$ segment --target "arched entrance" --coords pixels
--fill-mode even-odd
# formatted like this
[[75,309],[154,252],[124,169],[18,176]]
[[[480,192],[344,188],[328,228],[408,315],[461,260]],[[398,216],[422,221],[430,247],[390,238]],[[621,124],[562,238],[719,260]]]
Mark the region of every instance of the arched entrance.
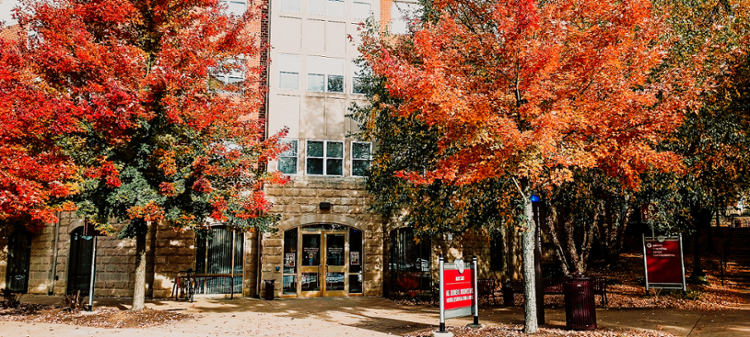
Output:
[[356,228],[338,224],[326,223],[316,223],[293,228],[284,232],[283,251],[283,276],[282,297],[318,297],[361,296],[363,292],[363,241],[364,237],[362,231]]
[[93,245],[94,241],[92,236],[83,236],[83,227],[78,227],[71,233],[68,269],[67,293],[75,293],[80,291],[82,296],[88,296],[91,277],[92,255]]

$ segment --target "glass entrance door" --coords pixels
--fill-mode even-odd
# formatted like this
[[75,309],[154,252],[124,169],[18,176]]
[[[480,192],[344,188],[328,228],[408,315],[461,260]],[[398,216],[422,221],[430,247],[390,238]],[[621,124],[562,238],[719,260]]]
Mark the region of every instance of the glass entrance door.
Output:
[[300,281],[298,290],[301,297],[338,296],[346,296],[348,288],[346,275],[348,263],[347,258],[348,254],[347,231],[318,231],[314,232],[300,232],[301,239],[299,241],[298,258],[301,263],[298,277]]

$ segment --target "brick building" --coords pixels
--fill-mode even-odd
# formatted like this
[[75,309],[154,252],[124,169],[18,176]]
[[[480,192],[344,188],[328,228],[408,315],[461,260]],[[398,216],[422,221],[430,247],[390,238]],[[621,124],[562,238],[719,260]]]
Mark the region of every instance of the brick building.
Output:
[[[480,256],[480,277],[502,278],[509,268],[502,239],[480,234],[417,243],[410,230],[368,211],[363,172],[369,163],[374,144],[360,142],[346,136],[357,129],[355,123],[344,116],[352,102],[365,99],[359,90],[356,74],[358,23],[372,16],[388,24],[392,32],[405,32],[407,21],[402,14],[416,9],[415,1],[369,0],[271,0],[264,20],[257,27],[269,40],[272,47],[267,56],[271,61],[266,74],[268,89],[263,115],[267,118],[269,135],[287,126],[290,130],[287,140],[292,146],[278,161],[269,163],[268,170],[286,173],[292,180],[284,186],[266,186],[266,193],[283,219],[276,226],[277,231],[263,234],[232,232],[218,224],[211,229],[210,239],[198,237],[192,232],[176,232],[166,227],[152,228],[147,240],[147,297],[169,298],[177,272],[191,268],[199,274],[215,276],[203,278],[198,294],[225,295],[231,292],[254,297],[266,289],[264,280],[275,280],[276,297],[357,296],[382,296],[388,292],[418,288],[428,292],[436,273],[438,251],[447,252],[454,257]],[[21,292],[61,295],[78,289],[87,294],[92,268],[92,252],[96,246],[95,277],[95,296],[131,297],[133,293],[135,261],[134,240],[119,240],[113,237],[85,238],[81,221],[65,214],[59,223],[32,234],[6,227],[1,233],[0,286]],[[243,12],[248,5],[244,0],[226,1],[231,12]]]

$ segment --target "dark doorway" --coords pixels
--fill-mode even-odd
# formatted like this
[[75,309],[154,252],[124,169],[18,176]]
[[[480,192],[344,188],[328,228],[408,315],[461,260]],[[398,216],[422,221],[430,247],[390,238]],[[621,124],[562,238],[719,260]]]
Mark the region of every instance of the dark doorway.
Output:
[[13,292],[20,293],[27,293],[28,285],[30,262],[31,242],[31,234],[23,230],[17,230],[9,237],[8,254],[7,283],[7,288]]
[[70,250],[69,255],[67,292],[70,294],[80,291],[82,296],[88,296],[91,278],[92,254],[94,237],[90,236],[83,236],[83,227],[79,227],[71,233]]

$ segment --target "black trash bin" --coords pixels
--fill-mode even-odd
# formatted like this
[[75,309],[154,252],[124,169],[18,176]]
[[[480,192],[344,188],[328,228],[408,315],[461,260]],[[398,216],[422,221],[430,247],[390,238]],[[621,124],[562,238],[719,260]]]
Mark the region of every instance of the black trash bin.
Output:
[[511,284],[510,285],[510,280],[505,280],[507,281],[503,283],[502,287],[503,305],[506,306],[514,306],[514,291]]
[[265,283],[265,287],[264,300],[273,300],[275,295],[274,288],[275,283],[275,279],[268,279],[264,280]]
[[591,330],[596,329],[596,317],[594,291],[594,283],[592,278],[586,277],[580,273],[566,278],[563,285],[565,306],[566,324],[567,329],[572,330]]

